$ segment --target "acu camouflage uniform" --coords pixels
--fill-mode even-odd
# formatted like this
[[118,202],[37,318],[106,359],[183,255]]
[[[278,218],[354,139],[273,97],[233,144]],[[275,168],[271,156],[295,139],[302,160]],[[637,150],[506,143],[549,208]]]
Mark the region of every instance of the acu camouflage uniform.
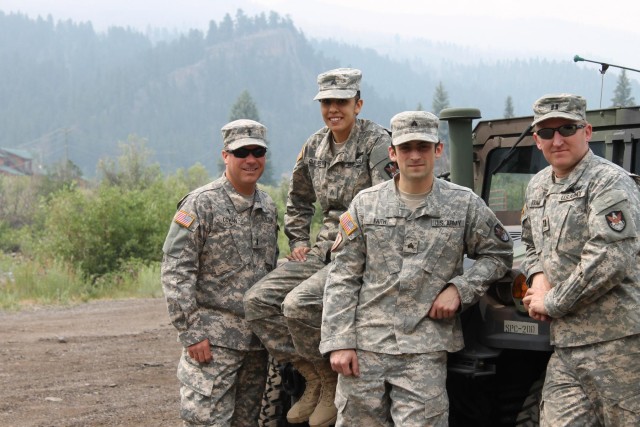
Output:
[[[640,426],[640,237],[640,194],[635,182],[626,171],[589,151],[566,178],[555,180],[550,166],[539,173],[529,182],[522,222],[522,239],[526,247],[526,259],[521,266],[530,280],[535,273],[543,272],[553,288],[545,296],[544,305],[551,318],[551,342],[556,348],[548,366],[543,397],[543,424],[553,426],[570,425],[591,426],[601,425],[624,426]],[[556,408],[551,414],[546,406]]]
[[[446,352],[460,350],[464,346],[459,316],[440,320],[429,319],[428,313],[436,297],[449,284],[456,285],[463,310],[475,303],[493,281],[503,276],[512,265],[512,241],[491,210],[471,190],[435,178],[432,189],[415,211],[411,211],[401,200],[393,180],[363,191],[354,199],[348,211],[341,218],[341,243],[329,274],[325,291],[320,352],[325,353],[342,349],[356,349],[361,373],[361,377],[339,376],[336,398],[339,425],[349,426],[360,425],[381,426],[404,425],[408,426],[447,425],[448,401],[445,388],[446,370]],[[471,267],[463,271],[463,255],[476,260]],[[390,413],[394,421],[385,418]]]
[[[257,337],[252,333],[244,319],[242,298],[246,290],[260,278],[273,269],[277,260],[277,216],[275,204],[265,192],[256,189],[253,199],[248,200],[237,192],[224,175],[217,180],[190,193],[180,202],[163,248],[162,281],[171,320],[178,331],[178,338],[184,348],[178,368],[178,376],[182,384],[181,392],[182,402],[181,416],[187,425],[244,426],[256,425],[266,376],[267,355]],[[186,348],[207,338],[210,342],[213,359],[210,363],[200,363],[190,358]]]
[[392,166],[388,157],[388,147],[391,141],[388,132],[380,126],[368,120],[357,119],[355,124],[342,150],[335,155],[332,151],[332,135],[327,126],[313,134],[304,145],[297,159],[290,183],[285,220],[285,232],[289,239],[291,248],[311,246],[310,228],[314,210],[314,202],[318,202],[323,214],[323,223],[314,245],[305,262],[287,262],[257,283],[245,296],[246,319],[251,322],[251,327],[274,357],[281,362],[296,361],[301,355],[304,360],[322,360],[319,350],[322,298],[330,257],[330,249],[337,234],[339,218],[359,191],[388,179],[392,173]]

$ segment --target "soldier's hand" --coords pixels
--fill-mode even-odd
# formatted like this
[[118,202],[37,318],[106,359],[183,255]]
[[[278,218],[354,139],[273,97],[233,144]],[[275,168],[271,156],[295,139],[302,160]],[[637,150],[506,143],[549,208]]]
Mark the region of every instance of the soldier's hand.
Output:
[[210,349],[210,344],[208,338],[198,343],[192,345],[187,348],[188,353],[191,358],[196,361],[202,363],[209,363],[212,359],[212,355]]
[[459,294],[455,285],[451,284],[443,290],[435,299],[430,310],[429,311],[428,316],[433,319],[444,319],[454,317],[461,303]]
[[[535,319],[540,321],[544,321],[549,320],[549,317],[545,314],[547,310],[544,310],[544,296],[551,288],[551,284],[543,273],[537,273],[532,277],[530,289],[535,289],[541,292],[542,298],[542,308],[545,312],[545,313],[541,313],[536,310],[530,308],[530,303],[534,298],[533,296],[535,291],[529,293],[529,289],[523,299],[523,304],[525,308],[528,312],[530,316]],[[533,295],[529,298],[526,298],[526,295]]]
[[537,320],[542,321],[549,320],[548,314],[544,306],[544,300],[546,293],[550,290],[543,287],[530,287],[527,291],[523,300],[523,304],[525,308],[528,312],[530,317]]
[[311,249],[307,247],[295,247],[287,257],[290,261],[297,261],[302,262],[307,260],[306,255]]
[[338,350],[331,352],[330,359],[331,366],[334,371],[345,376],[359,376],[360,374],[356,351],[353,349],[347,349],[345,350]]

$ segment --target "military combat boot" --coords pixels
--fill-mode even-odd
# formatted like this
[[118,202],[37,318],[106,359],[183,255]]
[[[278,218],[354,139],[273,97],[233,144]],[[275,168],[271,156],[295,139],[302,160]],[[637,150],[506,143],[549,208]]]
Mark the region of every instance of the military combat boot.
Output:
[[309,418],[309,427],[327,427],[335,423],[337,416],[337,409],[334,402],[338,374],[331,369],[330,363],[327,361],[315,364],[316,370],[320,378],[321,385],[320,396],[317,405]]
[[304,392],[300,398],[290,409],[287,414],[287,422],[294,424],[305,422],[309,420],[310,415],[314,412],[320,396],[321,390],[320,378],[313,364],[306,361],[292,363],[294,367],[305,379],[305,387]]

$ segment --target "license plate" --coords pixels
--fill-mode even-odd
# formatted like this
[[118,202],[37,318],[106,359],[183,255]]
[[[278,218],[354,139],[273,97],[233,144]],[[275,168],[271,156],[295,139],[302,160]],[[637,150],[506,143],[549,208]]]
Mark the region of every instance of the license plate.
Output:
[[536,323],[516,321],[504,320],[504,332],[511,333],[533,335],[538,335],[538,324]]

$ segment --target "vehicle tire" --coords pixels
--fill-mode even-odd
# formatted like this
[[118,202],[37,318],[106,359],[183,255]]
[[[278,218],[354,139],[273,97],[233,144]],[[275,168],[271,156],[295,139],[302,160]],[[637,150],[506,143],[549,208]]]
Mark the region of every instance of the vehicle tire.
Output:
[[516,426],[529,427],[535,427],[539,426],[540,420],[540,406],[542,395],[542,389],[544,382],[544,373],[543,376],[532,385],[520,411],[517,416],[516,421]]
[[268,363],[268,370],[265,388],[263,395],[261,408],[258,423],[259,427],[289,427],[285,416],[290,407],[290,396],[284,390],[280,373],[280,366],[272,356],[269,356]]

